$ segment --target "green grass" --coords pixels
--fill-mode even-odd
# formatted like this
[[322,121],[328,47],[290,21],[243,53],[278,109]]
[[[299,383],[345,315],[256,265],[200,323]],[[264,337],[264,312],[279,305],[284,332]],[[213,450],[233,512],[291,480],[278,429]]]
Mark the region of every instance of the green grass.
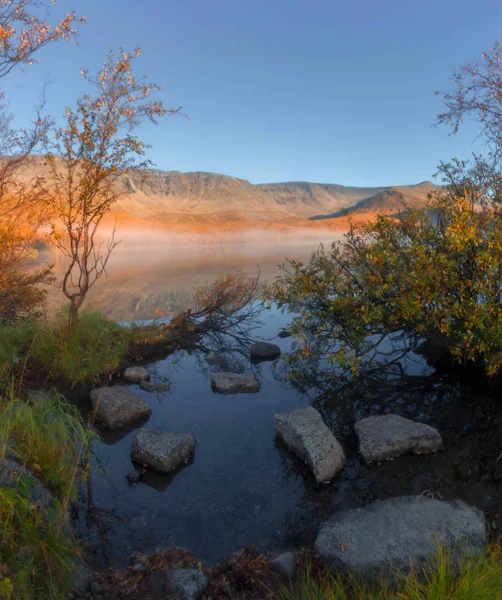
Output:
[[408,576],[397,577],[392,587],[387,580],[371,586],[353,577],[332,576],[315,570],[312,566],[308,566],[301,574],[298,580],[280,588],[277,600],[498,600],[502,599],[502,547],[490,547],[484,556],[476,558],[466,558],[457,564],[445,549],[440,548],[432,559],[428,574],[412,572]]
[[95,381],[100,374],[115,371],[126,354],[131,334],[128,330],[107,319],[98,312],[82,312],[75,328],[71,333],[68,329],[66,315],[61,314],[53,321],[40,321],[22,320],[14,324],[0,326],[0,373],[5,380],[10,376],[19,381],[31,376],[51,382],[63,380],[73,385],[87,381]]
[[0,458],[14,457],[36,476],[53,495],[53,501],[47,508],[35,505],[30,493],[34,481],[24,473],[18,474],[12,487],[0,487],[0,599],[5,600],[62,600],[71,587],[76,560],[79,548],[71,533],[68,510],[69,500],[76,498],[75,485],[76,477],[85,478],[86,470],[81,468],[86,462],[92,435],[86,428],[78,412],[56,394],[36,395],[30,402],[19,401],[13,396],[1,399],[0,410],[2,417],[0,423]]

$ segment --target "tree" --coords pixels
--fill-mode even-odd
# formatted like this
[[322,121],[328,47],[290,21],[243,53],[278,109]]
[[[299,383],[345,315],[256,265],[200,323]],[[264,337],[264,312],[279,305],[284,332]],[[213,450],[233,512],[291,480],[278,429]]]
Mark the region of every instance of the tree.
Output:
[[499,163],[502,156],[502,47],[497,40],[488,50],[482,54],[482,62],[466,64],[453,73],[454,90],[446,93],[436,92],[442,96],[446,107],[446,111],[438,115],[438,124],[444,124],[451,127],[452,133],[457,133],[465,118],[472,117],[482,126],[480,134],[488,145],[491,157],[495,163]]
[[268,290],[268,298],[294,314],[292,330],[299,340],[297,358],[311,357],[316,361],[327,360],[338,369],[339,375],[380,368],[383,364],[401,367],[403,357],[423,340],[433,341],[448,351],[453,359],[460,362],[474,361],[483,363],[490,376],[502,369],[502,212],[499,206],[484,196],[484,191],[461,163],[440,167],[448,184],[434,195],[426,208],[419,210],[405,209],[399,217],[379,215],[375,223],[351,227],[343,242],[333,244],[331,253],[319,249],[307,264],[293,262],[286,266],[282,275]]
[[80,98],[75,109],[67,108],[64,125],[53,130],[47,160],[51,175],[50,198],[55,217],[52,227],[51,239],[56,249],[68,260],[61,288],[69,301],[69,328],[73,329],[79,311],[89,290],[105,272],[110,256],[117,243],[114,230],[107,242],[99,238],[100,225],[112,206],[124,194],[119,182],[128,172],[145,170],[151,163],[144,157],[147,146],[134,135],[134,131],[144,118],[157,124],[157,119],[167,113],[171,115],[179,113],[179,109],[165,109],[161,101],[150,100],[151,94],[160,90],[159,86],[135,78],[132,73],[132,62],[141,54],[137,48],[133,53],[120,52],[116,55],[111,52],[101,70],[94,77],[84,70],[80,73],[96,90],[96,96],[86,95]]
[[[50,121],[42,116],[43,105],[36,110],[34,121],[30,129],[17,130],[13,125],[13,116],[9,113],[3,93],[0,89],[0,320],[11,319],[38,309],[45,295],[38,285],[51,282],[51,268],[45,265],[39,269],[26,268],[26,260],[33,252],[32,244],[39,226],[46,216],[43,206],[44,187],[42,178],[28,176],[28,157],[39,145],[47,132]],[[37,51],[50,43],[60,40],[73,40],[76,33],[74,26],[76,21],[85,22],[84,18],[78,19],[74,12],[69,13],[53,25],[49,23],[51,3],[34,0],[0,0],[0,79],[9,74],[15,67],[33,63]]]

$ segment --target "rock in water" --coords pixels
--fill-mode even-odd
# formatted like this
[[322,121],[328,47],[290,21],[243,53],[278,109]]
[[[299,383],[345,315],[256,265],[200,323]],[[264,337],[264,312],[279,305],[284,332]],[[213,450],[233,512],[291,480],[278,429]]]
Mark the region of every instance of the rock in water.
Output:
[[224,357],[213,351],[211,351],[206,354],[205,358],[206,362],[210,365],[217,366],[223,366],[227,363]]
[[252,358],[263,359],[274,359],[281,355],[281,351],[278,345],[265,342],[257,342],[252,345],[250,349],[250,353]]
[[194,451],[195,445],[195,438],[193,434],[164,432],[147,429],[142,429],[136,436],[133,441],[131,455],[133,461],[143,466],[160,473],[168,473],[172,471],[181,464],[188,460]]
[[93,410],[95,410],[97,418],[109,429],[116,429],[147,418],[150,414],[151,410],[147,403],[141,398],[129,392],[125,387],[117,386],[112,387],[98,388],[91,391],[90,396]]
[[211,386],[213,391],[224,394],[251,393],[256,393],[260,391],[260,382],[255,376],[251,375],[231,373],[225,373],[216,373],[211,375]]
[[166,572],[166,582],[168,591],[174,594],[178,594],[184,600],[196,600],[202,596],[208,584],[208,579],[206,575],[197,569],[191,568],[184,568],[182,569],[168,569]]
[[134,366],[126,369],[123,373],[122,377],[127,381],[134,383],[139,383],[145,381],[150,381],[150,374],[146,368],[138,366]]
[[330,481],[345,464],[346,460],[343,449],[333,434],[324,423],[318,411],[311,407],[303,409],[298,409],[288,413],[275,415],[275,427],[278,438],[293,452],[309,465],[318,483]]
[[337,513],[321,526],[315,545],[322,562],[332,573],[347,571],[357,576],[373,581],[393,573],[397,570],[408,572],[411,564],[418,570],[427,569],[432,554],[437,550],[439,544],[451,553],[454,561],[465,553],[477,556],[484,552],[486,541],[486,525],[483,513],[459,500],[453,501],[442,501],[419,496],[403,496],[384,501],[377,501],[366,507]]
[[286,329],[282,329],[278,334],[278,337],[282,339],[288,338],[292,335],[290,331]]
[[367,462],[379,461],[411,452],[415,454],[438,451],[442,446],[442,438],[436,429],[428,425],[409,420],[395,414],[387,414],[389,415],[373,416],[358,421],[354,426],[359,442],[359,451]]
[[142,390],[147,392],[154,393],[164,393],[170,391],[170,386],[167,384],[163,384],[159,383],[155,384],[148,381],[142,381],[139,385]]

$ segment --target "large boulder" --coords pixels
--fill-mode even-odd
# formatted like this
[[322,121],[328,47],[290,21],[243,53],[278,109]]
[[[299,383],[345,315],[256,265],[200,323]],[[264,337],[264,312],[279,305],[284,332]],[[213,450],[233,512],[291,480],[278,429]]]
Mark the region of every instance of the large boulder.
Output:
[[438,431],[429,425],[413,421],[394,414],[372,416],[358,421],[354,426],[359,442],[359,451],[367,462],[380,461],[410,452],[417,454],[435,452],[442,448],[442,439]]
[[184,600],[196,600],[202,596],[208,584],[208,578],[204,573],[197,569],[193,568],[181,568],[177,569],[166,569],[166,586],[169,592],[179,595]]
[[452,553],[452,558],[457,559],[465,553],[476,556],[484,552],[486,541],[486,525],[483,513],[459,500],[453,501],[442,501],[421,496],[403,496],[384,501],[377,501],[366,507],[337,513],[321,526],[315,545],[315,549],[325,567],[333,573],[348,572],[365,579],[374,581],[397,571],[407,572],[411,565],[420,571],[428,568],[431,557],[438,548],[438,544]]
[[147,429],[142,429],[135,437],[132,445],[131,456],[133,461],[147,468],[160,473],[169,473],[188,460],[194,452],[195,444],[195,438],[193,434],[164,432]]
[[132,383],[139,383],[145,381],[150,381],[150,374],[146,368],[139,366],[127,367],[121,376],[126,380]]
[[19,485],[19,478],[24,477],[31,502],[39,508],[42,509],[48,508],[53,502],[53,496],[43,485],[27,468],[14,458],[9,457],[0,461],[0,488],[13,488]]
[[256,342],[251,346],[250,350],[251,358],[256,359],[269,360],[273,360],[281,355],[281,350],[277,345],[266,342]]
[[151,410],[147,403],[140,397],[129,392],[125,387],[117,386],[110,387],[98,388],[91,391],[90,396],[93,410],[96,411],[96,415],[99,421],[105,426],[110,429],[116,429],[147,418],[150,414]]
[[318,411],[311,407],[303,409],[298,409],[288,413],[275,415],[275,426],[277,436],[286,446],[290,450],[306,462],[312,471],[317,482],[329,482],[345,464],[346,460],[343,449],[333,434],[324,423]]
[[255,376],[247,374],[240,374],[224,372],[225,373],[215,373],[211,375],[211,386],[213,391],[224,394],[251,393],[256,393],[260,391],[260,382]]

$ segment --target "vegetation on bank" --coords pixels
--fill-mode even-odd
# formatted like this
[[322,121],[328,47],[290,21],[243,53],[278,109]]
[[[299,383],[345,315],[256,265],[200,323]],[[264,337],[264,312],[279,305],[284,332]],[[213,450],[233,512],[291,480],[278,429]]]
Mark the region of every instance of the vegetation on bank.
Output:
[[[85,479],[88,453],[93,434],[84,424],[78,411],[55,393],[33,395],[29,402],[18,400],[13,394],[0,397],[0,410],[2,414],[0,425],[0,460],[6,460],[27,468],[11,475],[5,463],[0,463],[0,598],[7,600],[31,600],[64,598],[66,592],[71,589],[80,547],[73,536],[70,521],[70,503],[76,500],[76,481]],[[51,495],[48,503],[33,492],[38,484],[32,474]]]
[[277,595],[278,600],[462,600],[497,600],[502,597],[502,549],[498,546],[491,546],[486,554],[480,557],[464,559],[460,565],[453,560],[444,549],[440,548],[431,562],[430,572],[426,574],[412,571],[406,576],[399,574],[393,586],[386,580],[372,586],[353,577],[333,576],[323,571],[319,571],[308,565],[296,581],[286,586],[282,586]]

